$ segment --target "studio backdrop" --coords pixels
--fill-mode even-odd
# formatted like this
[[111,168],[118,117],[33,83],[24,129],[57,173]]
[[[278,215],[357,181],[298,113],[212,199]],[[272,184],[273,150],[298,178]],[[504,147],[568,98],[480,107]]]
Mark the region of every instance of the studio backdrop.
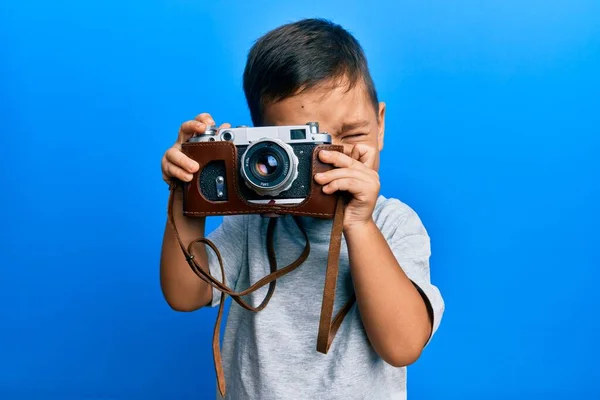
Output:
[[[160,162],[164,151],[174,143],[180,123],[208,111],[221,123],[252,125],[241,88],[246,54],[255,39],[278,25],[306,17],[323,17],[341,24],[357,37],[365,49],[380,97],[387,105],[387,125],[381,167],[382,195],[402,200],[418,212],[432,239],[431,276],[445,298],[446,312],[436,336],[417,363],[408,367],[408,392],[411,399],[600,399],[598,378],[600,282],[599,246],[600,116],[600,2],[592,0],[523,1],[313,1],[27,1],[7,0],[0,2],[0,227],[0,399],[211,399],[215,392],[211,340],[216,308],[181,314],[168,308],[159,286],[159,258],[169,190],[161,179]],[[207,230],[215,229],[220,218],[210,218]]]

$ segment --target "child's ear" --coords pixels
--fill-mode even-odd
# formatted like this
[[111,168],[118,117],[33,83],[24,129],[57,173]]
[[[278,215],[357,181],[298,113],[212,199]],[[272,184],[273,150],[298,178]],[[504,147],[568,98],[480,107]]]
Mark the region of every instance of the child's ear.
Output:
[[384,102],[380,102],[379,104],[378,121],[378,143],[379,150],[380,152],[383,148],[384,143],[385,123],[385,119],[386,105]]

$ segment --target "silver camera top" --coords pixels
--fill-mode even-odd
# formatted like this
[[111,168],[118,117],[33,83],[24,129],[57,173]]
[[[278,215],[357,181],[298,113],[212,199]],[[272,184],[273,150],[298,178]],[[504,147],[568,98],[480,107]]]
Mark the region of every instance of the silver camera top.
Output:
[[192,137],[189,141],[195,142],[231,141],[236,145],[248,145],[261,139],[278,139],[286,143],[308,143],[331,144],[332,140],[331,135],[319,132],[319,126],[317,122],[309,122],[304,125],[273,126],[257,127],[251,127],[241,126],[234,128],[226,128],[219,130],[214,126],[208,127],[205,133],[197,136]]

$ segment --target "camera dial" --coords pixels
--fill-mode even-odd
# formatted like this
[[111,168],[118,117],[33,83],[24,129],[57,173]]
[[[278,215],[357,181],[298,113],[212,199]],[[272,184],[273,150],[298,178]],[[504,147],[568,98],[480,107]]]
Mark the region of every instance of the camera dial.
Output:
[[195,135],[189,139],[189,142],[205,142],[207,141],[212,142],[216,141],[216,136],[218,132],[218,128],[217,127],[213,125],[214,126],[207,126],[207,127],[204,133]]

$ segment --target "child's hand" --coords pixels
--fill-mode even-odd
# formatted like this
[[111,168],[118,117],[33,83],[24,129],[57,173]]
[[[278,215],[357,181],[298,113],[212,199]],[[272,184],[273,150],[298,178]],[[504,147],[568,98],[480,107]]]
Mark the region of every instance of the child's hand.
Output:
[[[187,182],[191,181],[193,174],[197,171],[199,167],[198,163],[185,155],[181,150],[181,144],[185,142],[195,135],[203,134],[208,126],[216,124],[211,115],[207,113],[201,113],[193,120],[184,122],[181,126],[179,131],[177,140],[173,146],[167,150],[163,156],[161,165],[163,180],[169,184],[172,178],[177,178],[183,181]],[[227,123],[220,126],[219,129],[230,127]]]
[[337,191],[346,191],[353,195],[345,211],[344,224],[345,229],[360,227],[372,221],[372,215],[379,193],[380,188],[379,175],[373,168],[376,157],[376,149],[364,144],[356,144],[350,152],[350,156],[340,152],[332,151],[319,151],[319,157],[322,162],[338,167],[329,171],[315,175],[315,181],[323,186],[323,193],[331,194]]

